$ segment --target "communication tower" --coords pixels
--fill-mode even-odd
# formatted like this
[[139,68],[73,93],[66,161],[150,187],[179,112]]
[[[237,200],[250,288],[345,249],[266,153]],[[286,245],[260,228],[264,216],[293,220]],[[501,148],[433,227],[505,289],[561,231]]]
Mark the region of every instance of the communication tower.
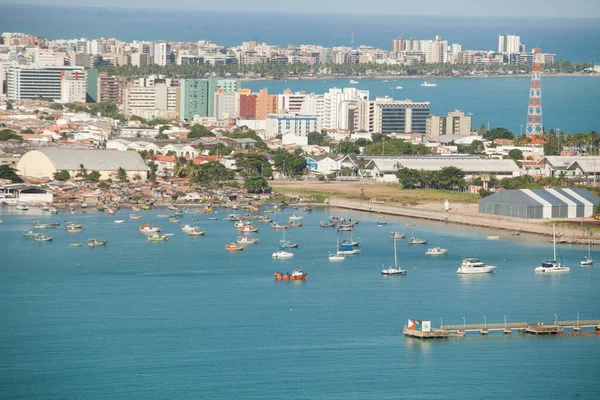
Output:
[[535,48],[533,56],[532,71],[530,86],[527,119],[526,130],[526,134],[531,135],[543,134],[542,115],[542,99],[541,76],[541,48]]

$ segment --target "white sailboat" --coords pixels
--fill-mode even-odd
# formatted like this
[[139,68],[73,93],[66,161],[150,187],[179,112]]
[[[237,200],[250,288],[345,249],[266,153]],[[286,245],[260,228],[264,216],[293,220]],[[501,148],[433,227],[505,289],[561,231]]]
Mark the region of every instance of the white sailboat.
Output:
[[[343,261],[347,258],[343,255],[339,254],[337,254],[337,250],[336,253],[330,253],[328,258],[330,262],[331,261]],[[337,242],[336,249],[339,249],[339,238],[337,238]]]
[[588,251],[588,255],[583,257],[580,263],[580,265],[584,266],[588,266],[593,264],[593,259],[591,256],[591,241],[589,242]]
[[397,257],[396,244],[396,240],[395,237],[393,241],[394,243],[394,267],[384,268],[382,269],[381,274],[384,275],[406,275],[407,271],[402,269],[397,266]]
[[557,243],[555,229],[555,225],[553,225],[553,243],[554,257],[552,261],[542,262],[542,265],[536,267],[534,271],[540,273],[548,273],[569,272],[570,268],[556,261],[556,245]]

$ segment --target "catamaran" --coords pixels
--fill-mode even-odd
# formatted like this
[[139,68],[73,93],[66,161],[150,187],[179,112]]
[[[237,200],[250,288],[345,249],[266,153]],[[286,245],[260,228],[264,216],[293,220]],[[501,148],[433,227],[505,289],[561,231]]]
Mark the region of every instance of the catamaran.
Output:
[[535,268],[535,272],[544,273],[548,273],[569,272],[570,268],[564,265],[563,266],[561,262],[557,262],[556,251],[556,245],[557,243],[555,229],[555,225],[553,225],[553,251],[554,257],[552,261],[548,261],[544,262],[539,266]]

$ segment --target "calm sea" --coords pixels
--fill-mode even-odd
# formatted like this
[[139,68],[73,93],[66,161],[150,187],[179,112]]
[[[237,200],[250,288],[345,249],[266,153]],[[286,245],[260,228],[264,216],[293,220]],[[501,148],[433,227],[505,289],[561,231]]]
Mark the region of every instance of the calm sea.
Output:
[[[388,96],[397,99],[408,99],[431,102],[431,113],[435,115],[443,115],[456,109],[472,114],[472,127],[476,128],[483,124],[490,124],[490,128],[502,126],[518,134],[525,129],[530,79],[526,77],[510,77],[508,78],[476,78],[428,79],[428,81],[436,83],[438,87],[421,87],[422,79],[400,79],[384,82],[380,79],[363,79],[354,87],[369,90],[371,98]],[[543,121],[546,130],[558,128],[565,133],[600,131],[600,77],[543,77],[542,81],[543,93]],[[268,88],[271,93],[280,93],[287,89],[312,93],[323,93],[334,87],[342,88],[350,86],[348,79],[314,80],[256,81],[244,82],[243,87],[257,91],[262,88]],[[397,90],[395,86],[403,86],[402,90]]]
[[[512,321],[550,322],[555,318],[600,318],[599,267],[581,268],[577,262],[587,251],[586,247],[565,246],[560,250],[572,272],[559,276],[536,275],[532,269],[553,252],[548,240],[527,235],[515,239],[504,232],[417,221],[414,227],[405,226],[409,220],[387,217],[387,226],[377,227],[375,215],[330,209],[304,214],[305,227],[290,229],[288,238],[301,244],[293,260],[272,260],[271,254],[282,234],[263,225],[258,235],[261,241],[239,253],[226,253],[223,246],[237,236],[230,222],[201,219],[197,223],[208,234],[193,239],[180,233],[177,225],[156,217],[166,210],[149,211],[139,223],[129,219],[125,209],[112,218],[101,214],[41,216],[32,211],[14,213],[1,208],[0,240],[2,251],[0,266],[0,398],[39,399],[268,399],[369,399],[558,398],[597,399],[600,395],[599,366],[600,336],[572,337],[535,337],[522,334],[478,336],[427,342],[405,339],[400,332],[409,317],[432,320],[432,324],[473,323]],[[335,214],[360,220],[352,237],[361,240],[361,254],[335,264],[327,261],[328,252],[335,250],[336,232],[318,227],[318,221]],[[398,242],[399,265],[409,270],[406,277],[381,277],[380,268],[393,262],[393,247],[387,233],[393,229],[430,240],[428,245],[449,248],[449,256],[434,258],[423,255],[428,246],[408,246],[404,240]],[[20,235],[35,220],[61,222],[72,219],[86,225],[82,234],[67,234],[63,227],[45,232],[55,237],[53,243],[37,243]],[[458,276],[455,272],[463,256],[480,257],[484,262],[498,266],[498,273],[481,276]],[[174,235],[168,242],[150,243],[136,230],[140,222],[158,223]],[[291,270],[302,266],[310,274],[306,282],[274,282],[272,274],[274,270]],[[99,235],[110,241],[105,248],[68,247]],[[276,221],[285,222],[293,209],[275,215]],[[501,235],[501,241],[487,241],[489,234]],[[123,225],[114,224],[115,219],[127,219]],[[186,215],[183,222],[191,222],[192,215]]]
[[247,40],[281,45],[309,43],[330,46],[349,46],[353,32],[355,36],[355,45],[370,45],[391,50],[391,40],[401,35],[407,38],[426,39],[440,35],[451,43],[461,43],[464,49],[497,50],[498,33],[513,33],[521,36],[521,41],[530,49],[538,45],[545,52],[556,53],[558,58],[579,62],[600,61],[600,20],[596,19],[522,17],[515,18],[436,16],[358,15],[336,15],[320,14],[225,12],[123,9],[46,6],[30,6],[0,5],[0,31],[31,33],[52,39],[60,38],[101,37],[125,40],[163,40],[186,41],[211,40],[226,46],[238,45]]

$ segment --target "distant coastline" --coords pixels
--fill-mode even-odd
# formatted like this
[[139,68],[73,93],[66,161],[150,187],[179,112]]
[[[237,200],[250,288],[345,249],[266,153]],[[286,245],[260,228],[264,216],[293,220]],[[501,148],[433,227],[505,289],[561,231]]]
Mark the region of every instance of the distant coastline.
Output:
[[[245,81],[291,81],[314,80],[348,80],[352,79],[375,80],[380,80],[385,79],[392,80],[415,79],[470,79],[493,78],[529,78],[531,74],[481,75],[449,76],[443,76],[429,74],[425,75],[367,75],[337,76],[331,75],[309,76],[294,76],[281,79],[275,79],[270,77],[252,78],[240,78]],[[599,78],[600,74],[592,73],[593,74],[575,73],[557,73],[544,75],[543,78],[552,77],[592,77]]]

